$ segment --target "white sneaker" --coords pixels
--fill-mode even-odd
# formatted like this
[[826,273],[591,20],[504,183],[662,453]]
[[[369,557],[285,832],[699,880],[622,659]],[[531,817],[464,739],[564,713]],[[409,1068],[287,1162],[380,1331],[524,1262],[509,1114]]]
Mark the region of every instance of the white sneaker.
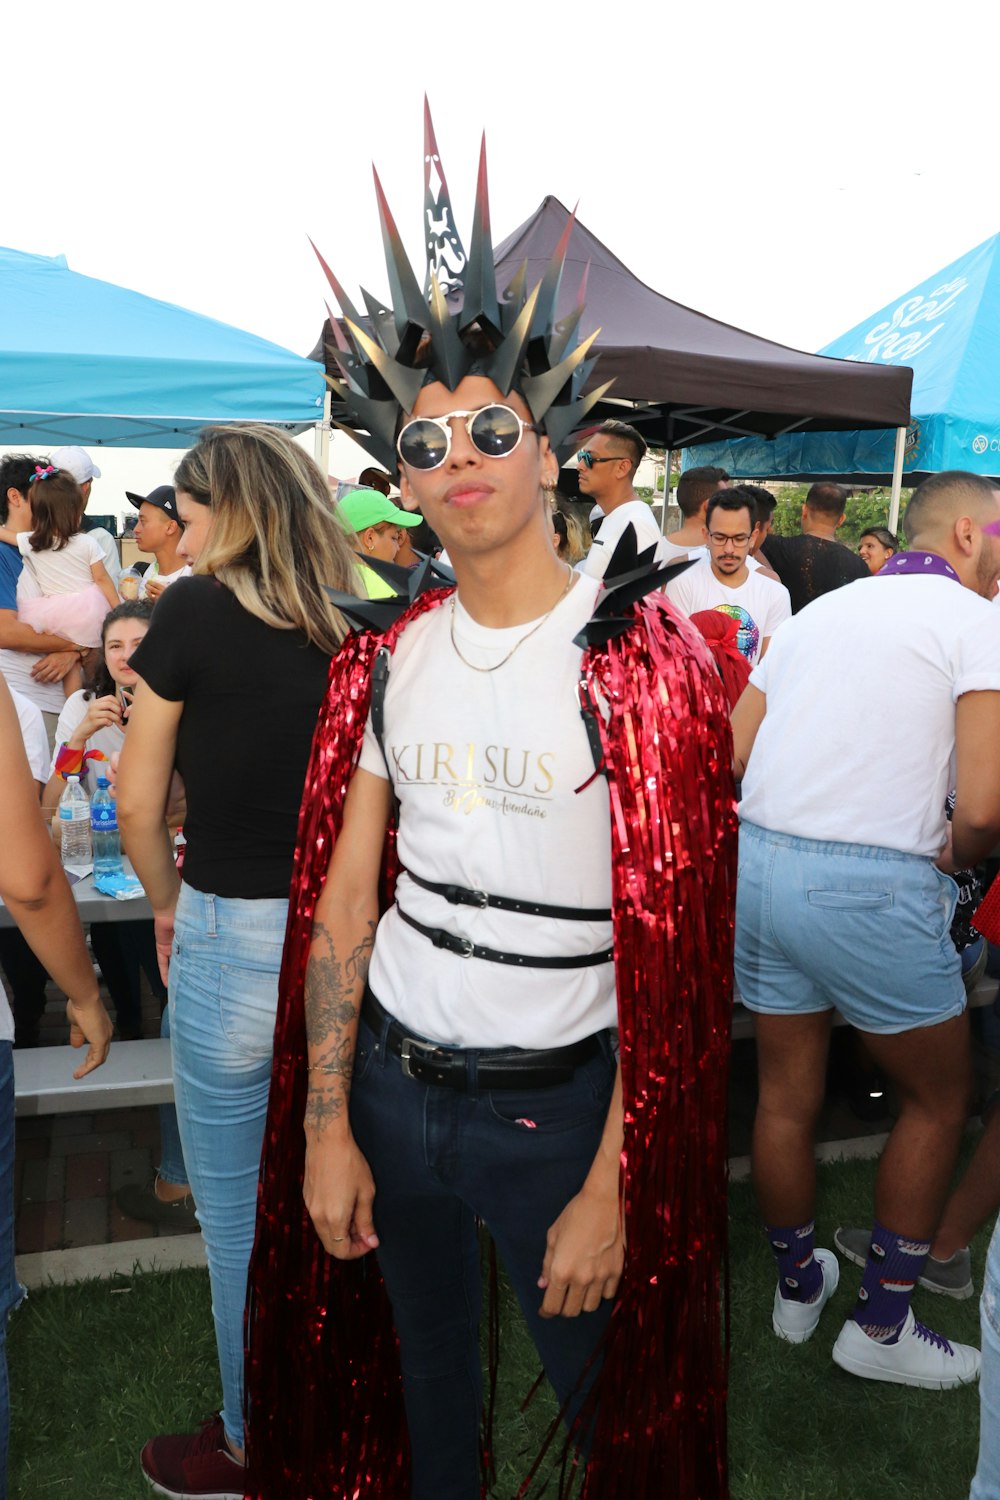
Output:
[[881,1344],[870,1338],[854,1320],[846,1321],[833,1347],[832,1358],[844,1370],[863,1378],[936,1390],[950,1389],[976,1380],[980,1374],[981,1353],[973,1347],[949,1341],[918,1322],[910,1308],[896,1344]]
[[826,1303],[836,1290],[839,1282],[839,1263],[835,1254],[830,1250],[816,1248],[813,1255],[820,1267],[823,1280],[822,1290],[813,1302],[806,1303],[786,1299],[781,1296],[780,1283],[775,1289],[772,1320],[773,1331],[779,1338],[792,1343],[803,1343],[811,1337],[818,1325],[822,1311]]

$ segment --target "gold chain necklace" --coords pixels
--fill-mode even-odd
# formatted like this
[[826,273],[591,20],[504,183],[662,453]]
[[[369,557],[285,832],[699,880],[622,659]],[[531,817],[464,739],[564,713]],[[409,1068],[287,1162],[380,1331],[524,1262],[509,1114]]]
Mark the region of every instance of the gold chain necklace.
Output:
[[499,662],[487,667],[477,665],[468,660],[462,653],[455,638],[455,596],[452,597],[450,615],[450,637],[452,646],[462,663],[472,670],[486,674],[494,672],[506,664],[521,646],[535,634],[547,621],[569,591],[576,576],[572,568],[567,568],[567,580],[564,588],[548,612],[523,636],[515,644],[511,649]]

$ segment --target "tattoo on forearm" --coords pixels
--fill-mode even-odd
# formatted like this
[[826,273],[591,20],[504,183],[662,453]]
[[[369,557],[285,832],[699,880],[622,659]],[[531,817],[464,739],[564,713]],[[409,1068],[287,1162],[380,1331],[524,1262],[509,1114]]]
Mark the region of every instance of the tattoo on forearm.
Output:
[[361,1009],[355,999],[366,980],[375,937],[376,923],[369,920],[366,934],[342,964],[335,951],[332,934],[322,922],[315,923],[305,982],[305,1011],[307,1036],[314,1053],[310,1068],[310,1090],[304,1122],[319,1131],[343,1113],[350,1090],[355,1044],[354,1025]]

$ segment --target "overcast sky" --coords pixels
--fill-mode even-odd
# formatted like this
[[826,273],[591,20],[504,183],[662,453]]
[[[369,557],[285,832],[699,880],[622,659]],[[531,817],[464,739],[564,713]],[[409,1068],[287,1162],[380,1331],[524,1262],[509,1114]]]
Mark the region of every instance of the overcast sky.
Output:
[[71,268],[230,322],[305,354],[314,345],[323,316],[324,283],[306,239],[311,234],[353,296],[360,283],[382,296],[386,289],[371,180],[374,159],[411,255],[421,254],[422,96],[427,90],[461,233],[468,234],[480,131],[487,130],[494,238],[497,242],[530,215],[547,192],[556,195],[646,283],[708,314],[801,349],[817,348],[1000,228],[995,126],[999,27],[994,7],[957,0],[948,5],[850,0],[828,8],[787,3],[619,6],[512,0],[502,7],[288,0],[272,5],[180,0],[164,9],[111,0],[89,7],[54,1],[5,8],[3,84],[5,142],[0,244],[42,254],[66,253]]

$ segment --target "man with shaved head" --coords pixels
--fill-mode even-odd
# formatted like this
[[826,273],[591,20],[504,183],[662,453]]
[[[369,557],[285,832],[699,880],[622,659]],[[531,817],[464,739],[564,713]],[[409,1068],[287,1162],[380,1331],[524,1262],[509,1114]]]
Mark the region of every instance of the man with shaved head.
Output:
[[[901,1108],[878,1169],[871,1247],[856,1305],[834,1344],[833,1361],[859,1377],[941,1390],[977,1378],[979,1351],[947,1341],[915,1320],[909,1304],[942,1212],[972,1094],[971,1057],[961,965],[949,935],[957,888],[944,871],[977,864],[1000,837],[1000,611],[990,606],[1000,575],[1000,490],[981,476],[948,471],[924,483],[912,498],[904,523],[909,545],[878,574],[825,594],[779,628],[733,715],[736,769],[743,774],[735,967],[744,1002],[756,1013],[760,1089],[753,1144],[753,1182],[778,1271],[771,1324],[778,1337],[797,1344],[811,1337],[840,1274],[834,1252],[814,1247],[814,1128],[824,1094],[827,1050],[834,1008],[862,1033],[877,1067],[895,1082]],[[944,804],[952,786],[957,796],[950,830]]]
[[772,567],[789,592],[794,615],[817,597],[868,575],[867,564],[846,546],[837,540],[836,533],[844,522],[849,491],[841,485],[830,482],[817,482],[812,485],[806,495],[801,514],[801,535],[792,537],[768,536],[761,546],[761,558]]

